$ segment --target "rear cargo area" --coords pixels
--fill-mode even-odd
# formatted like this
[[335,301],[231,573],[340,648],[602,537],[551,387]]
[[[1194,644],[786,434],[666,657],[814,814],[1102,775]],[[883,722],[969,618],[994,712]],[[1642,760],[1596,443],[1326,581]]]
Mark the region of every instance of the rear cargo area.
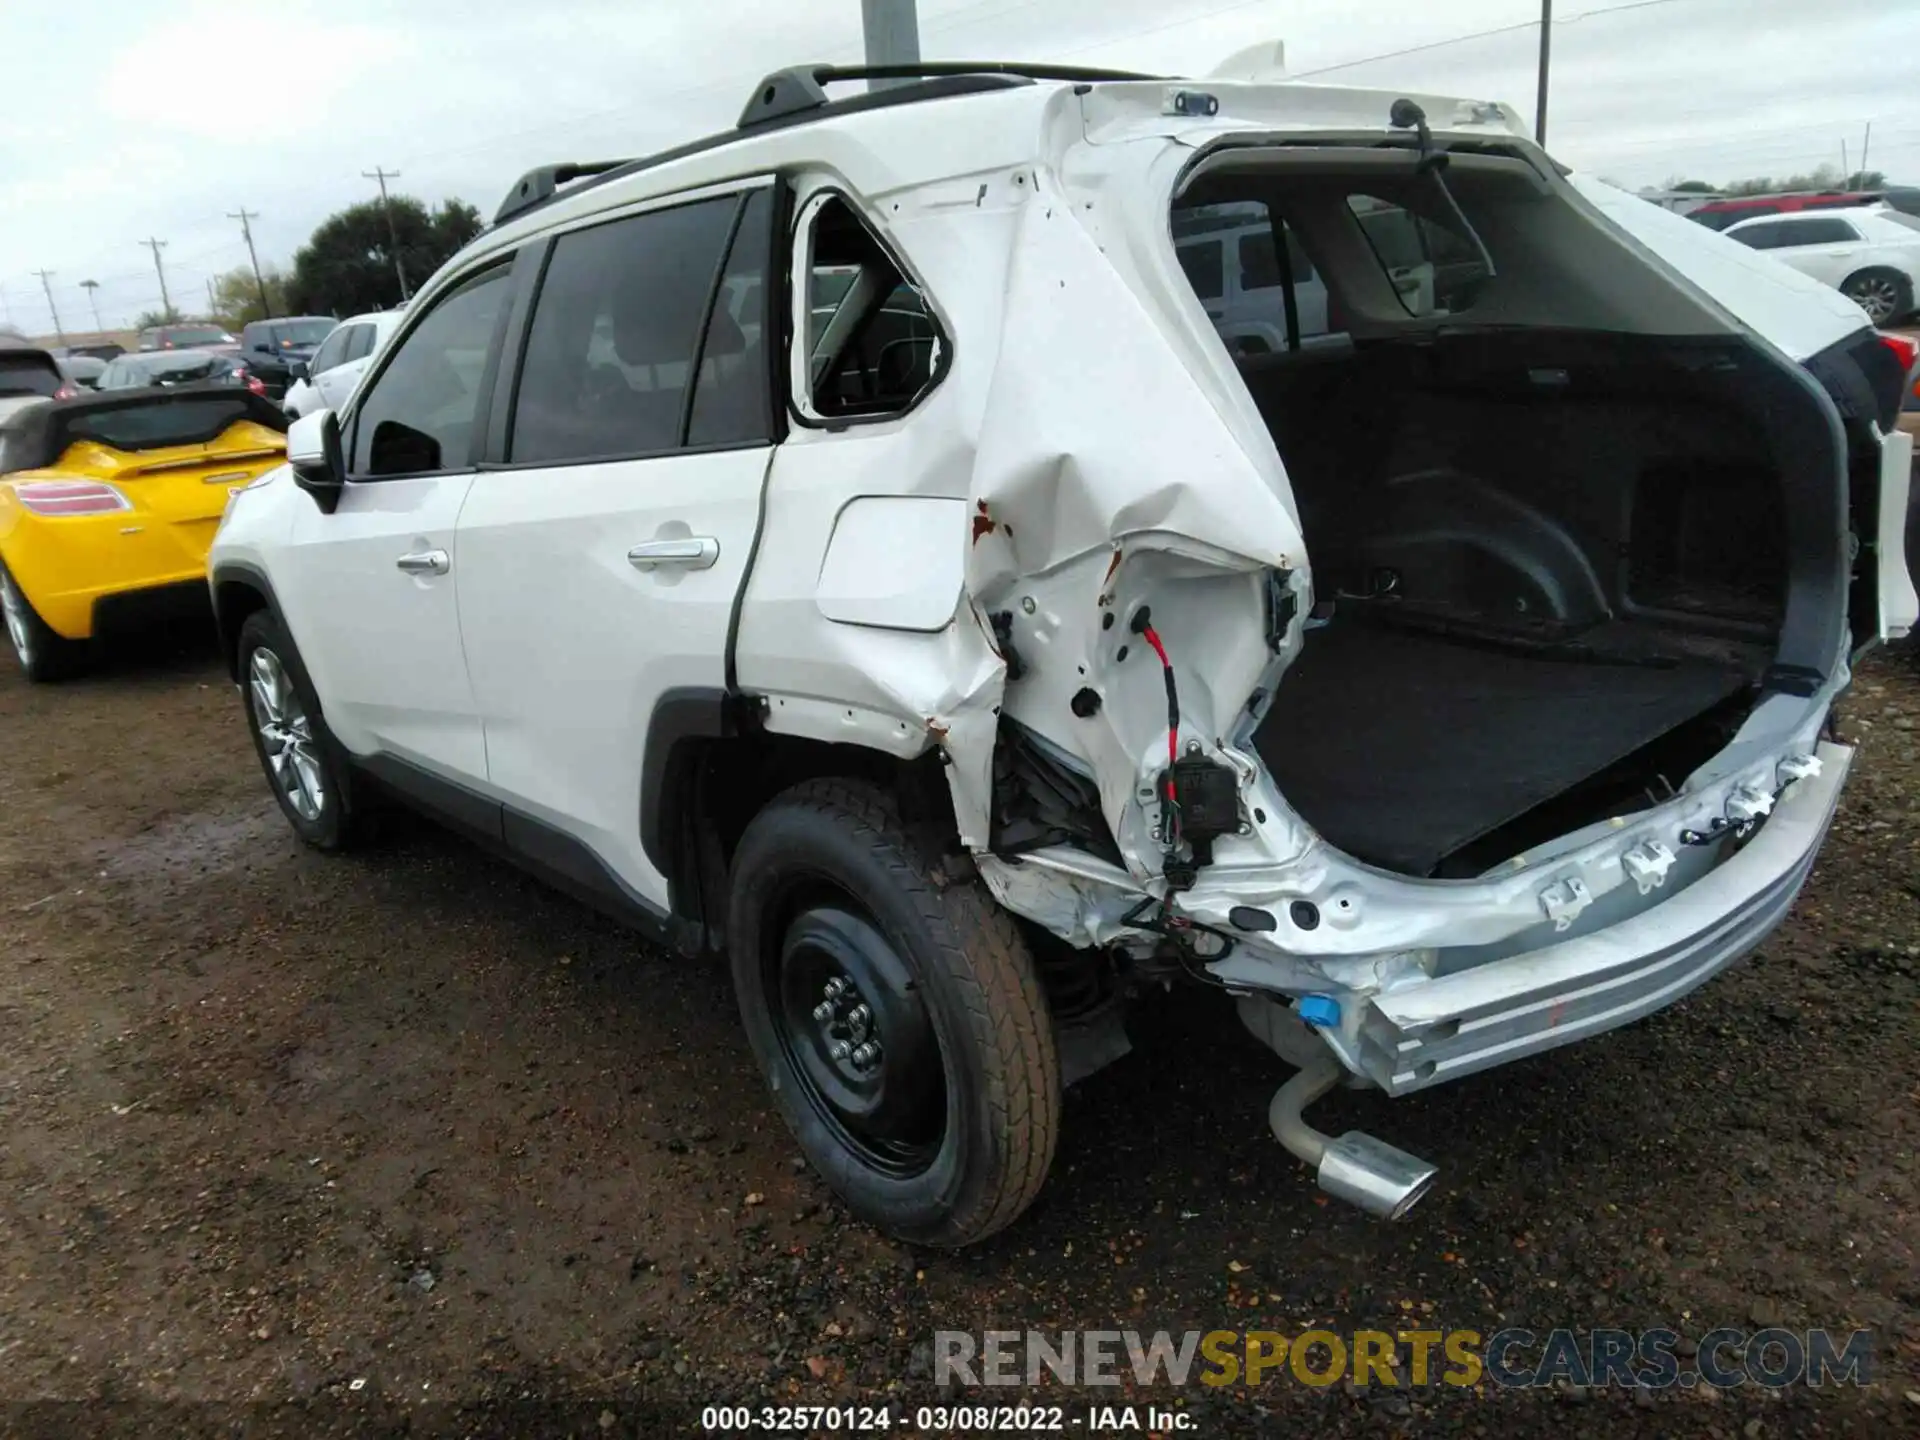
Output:
[[1533,155],[1477,142],[1437,154],[1437,141],[1406,135],[1396,142],[1223,146],[1194,166],[1171,212],[1174,254],[1284,464],[1305,539],[1316,602],[1300,648],[1261,713],[1254,744],[1287,802],[1330,843],[1357,859],[1405,876],[1472,878],[1590,825],[1663,803],[1724,748],[1766,694],[1813,695],[1830,673],[1846,632],[1849,524],[1846,440],[1810,376],[1638,250]]
[[1729,740],[1758,694],[1773,654],[1788,584],[1780,473],[1743,379],[1754,364],[1733,347],[1542,332],[1341,346],[1241,360],[1242,373],[1287,465],[1310,549],[1319,604],[1301,654],[1283,678],[1256,744],[1287,800],[1334,846],[1385,869],[1418,876],[1472,876],[1586,823],[1658,803]]

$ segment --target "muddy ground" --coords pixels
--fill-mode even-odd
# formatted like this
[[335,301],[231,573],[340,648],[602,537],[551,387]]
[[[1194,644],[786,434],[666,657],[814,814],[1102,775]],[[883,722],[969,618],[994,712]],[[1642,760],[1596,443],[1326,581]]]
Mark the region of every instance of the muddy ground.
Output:
[[301,850],[270,801],[209,639],[192,631],[120,653],[89,679],[40,689],[0,676],[0,1403],[5,1433],[681,1433],[715,1400],[868,1398],[903,1416],[933,1398],[927,1346],[935,1328],[1469,1328],[1808,1326],[1875,1331],[1874,1384],[1865,1390],[1359,1393],[1344,1385],[1156,1393],[1195,1416],[1193,1433],[1763,1435],[1920,1433],[1920,753],[1920,666],[1898,654],[1868,664],[1846,715],[1862,757],[1811,887],[1764,951],[1674,1009],[1627,1031],[1397,1102],[1346,1093],[1315,1112],[1329,1130],[1364,1127],[1441,1163],[1442,1186],[1407,1222],[1390,1228],[1326,1202],[1264,1131],[1264,1105],[1285,1071],[1206,993],[1179,994],[1136,1015],[1134,1056],[1071,1092],[1053,1179],[1030,1216],[968,1254],[915,1252],[850,1223],[805,1168],[761,1090],[720,967],[672,960],[475,850],[414,822],[368,853],[336,860]]

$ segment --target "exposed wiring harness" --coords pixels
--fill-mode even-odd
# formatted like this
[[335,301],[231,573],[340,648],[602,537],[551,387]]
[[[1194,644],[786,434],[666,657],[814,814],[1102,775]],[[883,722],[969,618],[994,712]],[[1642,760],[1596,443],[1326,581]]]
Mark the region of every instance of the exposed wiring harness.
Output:
[[[1195,982],[1226,990],[1235,988],[1206,970],[1204,966],[1227,958],[1237,946],[1235,937],[1226,932],[1175,913],[1167,899],[1148,895],[1120,918],[1121,925],[1161,936],[1171,942],[1182,973]],[[1202,956],[1194,939],[1203,935],[1217,941],[1220,947],[1217,953]]]
[[1142,637],[1161,661],[1168,706],[1168,769],[1163,783],[1161,824],[1163,851],[1170,866],[1180,842],[1180,810],[1174,768],[1179,756],[1180,711],[1175,673],[1166,646],[1152,624],[1150,608],[1142,605],[1129,622],[1132,632]]

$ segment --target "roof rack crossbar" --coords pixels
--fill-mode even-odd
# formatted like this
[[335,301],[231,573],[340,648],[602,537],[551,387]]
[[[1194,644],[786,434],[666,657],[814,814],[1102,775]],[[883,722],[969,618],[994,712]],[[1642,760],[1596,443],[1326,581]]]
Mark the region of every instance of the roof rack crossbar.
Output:
[[940,61],[899,64],[845,66],[818,64],[793,67],[767,75],[755,88],[737,124],[742,129],[830,104],[824,90],[828,84],[861,80],[915,80],[990,75],[1034,81],[1099,82],[1153,80],[1163,77],[1113,69],[997,61]]
[[576,180],[604,174],[630,161],[624,159],[586,162],[563,162],[537,167],[525,173],[509,192],[494,215],[493,224],[498,225],[546,201],[561,187]]

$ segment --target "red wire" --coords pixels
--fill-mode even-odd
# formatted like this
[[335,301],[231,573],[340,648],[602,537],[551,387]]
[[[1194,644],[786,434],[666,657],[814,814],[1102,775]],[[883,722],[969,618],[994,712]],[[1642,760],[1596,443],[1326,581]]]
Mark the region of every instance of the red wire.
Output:
[[[1143,636],[1161,661],[1163,668],[1170,671],[1172,667],[1166,648],[1154,628],[1150,624],[1143,629]],[[1169,761],[1170,769],[1178,760],[1178,742],[1177,723],[1169,727]],[[1168,781],[1168,800],[1178,803],[1173,777],[1169,772]]]

